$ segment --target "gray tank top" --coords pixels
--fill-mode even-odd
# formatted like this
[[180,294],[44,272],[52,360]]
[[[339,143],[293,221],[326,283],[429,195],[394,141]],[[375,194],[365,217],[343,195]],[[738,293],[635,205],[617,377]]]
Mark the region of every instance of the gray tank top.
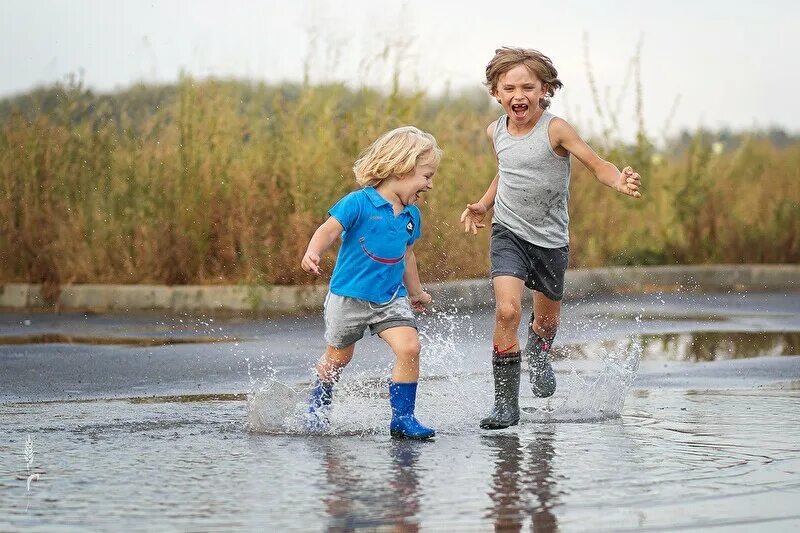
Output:
[[569,196],[570,158],[557,155],[551,147],[548,132],[549,123],[555,115],[545,110],[532,130],[522,137],[514,137],[507,131],[507,115],[503,115],[495,125],[493,140],[498,159],[499,180],[494,209],[493,222],[501,224],[526,241],[545,248],[559,248],[567,245],[569,240],[568,229],[569,216],[567,207]]

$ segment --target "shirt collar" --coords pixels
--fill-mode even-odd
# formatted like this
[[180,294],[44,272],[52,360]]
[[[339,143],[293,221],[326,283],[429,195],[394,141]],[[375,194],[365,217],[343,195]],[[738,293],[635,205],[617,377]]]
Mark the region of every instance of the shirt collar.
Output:
[[[381,196],[373,186],[368,186],[363,189],[365,193],[375,207],[380,207],[384,205],[389,205],[391,208],[391,203]],[[404,206],[402,213],[408,212],[408,206]]]

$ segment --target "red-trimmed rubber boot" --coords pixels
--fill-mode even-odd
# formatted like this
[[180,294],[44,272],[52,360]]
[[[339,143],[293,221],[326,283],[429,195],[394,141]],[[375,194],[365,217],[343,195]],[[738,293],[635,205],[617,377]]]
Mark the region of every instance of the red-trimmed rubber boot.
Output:
[[528,367],[531,389],[534,395],[541,398],[549,397],[553,395],[556,389],[556,377],[549,359],[549,354],[552,344],[553,338],[548,339],[544,339],[533,331],[532,322],[528,329],[528,338],[524,353]]
[[480,428],[493,430],[506,428],[518,424],[520,419],[519,394],[521,363],[521,355],[519,351],[505,354],[500,354],[494,350],[492,359],[494,386],[494,395],[495,399],[493,411],[489,416],[480,421]]

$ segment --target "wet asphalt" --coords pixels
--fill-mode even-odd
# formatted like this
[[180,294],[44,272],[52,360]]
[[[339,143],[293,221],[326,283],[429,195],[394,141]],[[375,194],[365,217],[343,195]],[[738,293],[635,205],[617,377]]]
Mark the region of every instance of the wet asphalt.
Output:
[[[260,378],[275,377],[286,383],[304,383],[310,379],[310,369],[324,349],[322,317],[318,315],[287,317],[180,315],[157,313],[115,314],[0,312],[0,403],[172,395],[246,393]],[[667,334],[688,331],[744,332],[800,332],[800,294],[728,294],[674,294],[618,295],[565,302],[557,344],[577,345],[617,340],[630,335]],[[750,386],[763,382],[800,380],[800,357],[776,357],[758,360],[734,359],[723,363],[687,363],[665,360],[643,361],[635,386],[688,387],[702,380],[705,373],[730,382],[730,386]],[[489,358],[494,309],[455,309],[437,301],[431,311],[419,317],[424,351],[452,345],[464,355],[463,363],[465,372],[490,373]],[[391,365],[391,355],[381,340],[367,336],[359,344],[352,365],[362,374],[384,377]]]

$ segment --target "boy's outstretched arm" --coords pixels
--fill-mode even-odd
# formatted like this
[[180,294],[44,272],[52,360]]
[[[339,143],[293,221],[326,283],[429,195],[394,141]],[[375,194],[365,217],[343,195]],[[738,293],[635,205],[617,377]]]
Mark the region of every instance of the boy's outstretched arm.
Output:
[[466,208],[462,213],[460,219],[461,223],[464,224],[464,231],[476,234],[478,229],[485,227],[484,219],[488,210],[492,208],[494,204],[498,186],[499,175],[496,175],[489,187],[480,200],[475,203],[467,204]]
[[561,146],[578,159],[591,171],[600,182],[623,194],[636,198],[641,198],[640,186],[641,188],[640,175],[629,166],[625,167],[621,172],[615,165],[599,157],[592,149],[567,122],[559,118],[554,118],[551,123],[551,129],[555,146]]
[[403,281],[409,296],[409,302],[413,310],[419,312],[424,311],[426,306],[430,304],[432,300],[431,296],[423,290],[419,277],[416,259],[412,246],[408,246],[405,256],[405,269],[403,277]]
[[[471,232],[476,235],[478,229],[485,227],[483,221],[489,209],[494,206],[497,191],[499,176],[499,172],[494,178],[487,190],[479,201],[475,203],[468,204],[466,208],[461,214],[460,221],[464,226],[464,233]],[[486,134],[496,158],[497,157],[493,140],[496,123],[494,121],[487,127]]]
[[321,273],[319,267],[320,257],[324,252],[340,235],[344,229],[340,222],[333,217],[329,217],[315,232],[310,241],[304,256],[301,262],[301,267],[306,271],[318,275]]

